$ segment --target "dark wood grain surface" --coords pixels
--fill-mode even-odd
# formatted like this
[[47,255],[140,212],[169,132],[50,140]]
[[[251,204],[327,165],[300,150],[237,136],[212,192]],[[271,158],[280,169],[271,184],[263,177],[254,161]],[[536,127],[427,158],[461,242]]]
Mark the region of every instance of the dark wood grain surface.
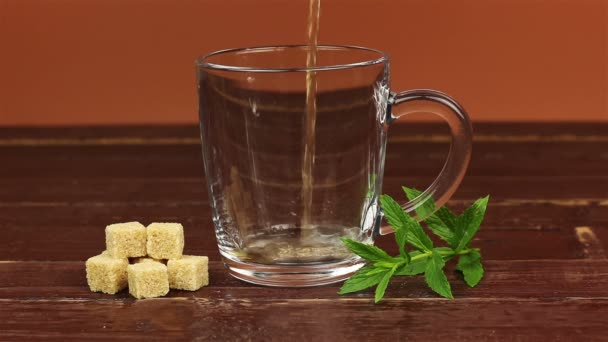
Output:
[[[468,288],[451,267],[448,271],[456,300],[441,299],[427,288],[422,277],[394,278],[382,303],[373,305],[373,290],[340,297],[336,293],[340,284],[311,288],[268,288],[251,285],[229,277],[221,264],[214,237],[200,155],[198,131],[195,126],[157,127],[124,127],[0,128],[0,341],[27,340],[263,340],[415,340],[600,341],[608,338],[608,124],[523,124],[476,124],[473,160],[464,182],[449,204],[458,211],[486,193],[492,196],[486,219],[474,243],[483,250],[486,276],[477,288]],[[123,291],[115,296],[89,292],[86,282],[83,261],[104,249],[104,226],[112,222],[129,221],[181,221],[186,227],[186,253],[210,256],[210,286],[195,292],[173,291],[165,298],[136,301]],[[402,183],[419,188],[429,184],[441,168],[450,143],[446,128],[428,124],[395,125],[390,131],[384,192],[399,197]],[[391,236],[383,236],[377,244],[396,253]]]

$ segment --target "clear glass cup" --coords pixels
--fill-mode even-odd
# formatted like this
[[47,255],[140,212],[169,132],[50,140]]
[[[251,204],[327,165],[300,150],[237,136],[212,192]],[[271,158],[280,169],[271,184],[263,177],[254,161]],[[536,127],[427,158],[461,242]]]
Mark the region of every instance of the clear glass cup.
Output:
[[[391,232],[381,229],[382,214],[378,201],[382,185],[387,131],[391,123],[403,115],[418,112],[438,114],[448,122],[453,138],[451,148],[443,169],[433,184],[416,199],[402,205],[409,213],[429,199],[434,199],[439,206],[444,204],[457,188],[467,168],[471,152],[471,125],[463,108],[447,95],[431,90],[416,90],[394,93],[389,90],[389,58],[385,53],[368,48],[345,46],[318,46],[316,67],[306,67],[308,46],[274,46],[226,50],[212,53],[197,59],[197,66],[200,124],[206,178],[219,250],[230,273],[237,278],[257,284],[276,286],[315,286],[344,280],[363,265],[364,260],[346,250],[339,238],[348,237],[370,245],[378,235]],[[316,79],[316,111],[307,110],[307,77]]]

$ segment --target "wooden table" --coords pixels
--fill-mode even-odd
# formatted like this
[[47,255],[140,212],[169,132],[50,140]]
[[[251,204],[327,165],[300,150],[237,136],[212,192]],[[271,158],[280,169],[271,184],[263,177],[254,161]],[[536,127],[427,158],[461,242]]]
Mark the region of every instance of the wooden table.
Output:
[[[477,124],[473,159],[466,179],[449,205],[458,211],[486,193],[492,196],[486,219],[474,243],[483,250],[486,276],[477,288],[468,288],[454,271],[448,271],[456,300],[440,299],[428,289],[421,277],[395,278],[391,283],[382,304],[373,305],[373,291],[338,297],[339,284],[314,288],[268,288],[250,285],[230,277],[221,264],[215,242],[203,174],[197,127],[1,128],[0,137],[0,341],[25,340],[166,339],[233,340],[308,340],[323,341],[376,339],[391,340],[520,340],[541,341],[568,340],[587,341],[608,339],[608,203],[608,124]],[[114,295],[91,293],[86,284],[83,261],[104,249],[104,225],[129,220],[182,222],[186,228],[186,253],[211,256],[210,286],[195,292],[173,291],[163,299],[135,300],[124,292]],[[443,126],[410,124],[392,127],[388,149],[385,192],[401,197],[400,184],[419,187],[429,184],[441,167],[450,141]],[[392,236],[383,236],[378,244],[395,252]]]

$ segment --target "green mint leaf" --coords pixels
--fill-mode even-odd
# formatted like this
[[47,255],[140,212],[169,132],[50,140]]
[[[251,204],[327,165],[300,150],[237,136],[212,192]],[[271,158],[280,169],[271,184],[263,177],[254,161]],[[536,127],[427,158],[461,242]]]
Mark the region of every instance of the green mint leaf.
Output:
[[455,249],[457,253],[468,246],[473,237],[477,232],[484,218],[487,206],[489,200],[489,196],[479,199],[470,207],[465,210],[462,215],[457,218],[457,230],[455,235],[458,239],[458,243]]
[[428,228],[437,236],[443,240],[449,243],[453,238],[454,234],[452,229],[447,227],[441,220],[436,219],[434,215],[427,218],[425,222]]
[[398,245],[400,256],[402,256],[408,263],[410,260],[410,256],[408,252],[406,247],[407,241],[407,233],[408,232],[403,229],[398,229],[400,230],[395,230],[395,239]]
[[382,278],[378,284],[376,288],[375,295],[375,303],[377,303],[383,298],[390,279],[393,275],[395,271],[395,267],[393,267],[393,268],[387,271]]
[[[420,250],[430,251],[433,247],[433,243],[424,231],[418,222],[406,213],[396,201],[387,195],[382,195],[380,198],[381,205],[385,216],[390,225],[394,228],[395,232],[401,232],[398,234],[405,234],[405,239],[400,235],[395,237],[400,241],[404,240]],[[400,253],[402,247],[405,252],[405,245],[400,246]]]
[[[436,210],[436,205],[432,198],[427,199],[422,205],[415,209],[419,218],[425,218],[425,223],[433,233],[445,241],[448,242],[453,239],[457,216],[445,206]],[[403,187],[404,192],[410,201],[418,197],[422,192],[416,189]]]
[[453,299],[453,296],[451,292],[451,288],[443,269],[445,262],[443,258],[439,253],[433,252],[431,256],[428,260],[426,265],[425,274],[425,279],[428,286],[434,291],[438,294],[444,297],[448,298]]
[[409,262],[409,255],[406,248],[407,238],[407,225],[404,225],[402,221],[405,219],[401,217],[405,214],[401,206],[388,195],[382,195],[380,198],[381,205],[385,216],[390,225],[394,228],[395,235],[395,239],[399,249],[400,255],[405,258],[406,261]]
[[372,273],[377,270],[373,265],[367,265],[362,268],[347,280],[340,289],[338,293],[342,295],[363,290],[373,286],[379,283],[383,278],[385,273],[390,270],[383,269],[378,272]]
[[[430,200],[425,201],[419,206],[415,209],[416,213],[419,217],[423,219],[432,214],[435,210],[435,205],[431,198]],[[403,186],[402,188],[405,193],[407,198],[412,201],[418,197],[423,193],[416,189]]]
[[358,242],[348,238],[343,238],[342,241],[352,252],[360,256],[365,259],[376,262],[381,261],[394,262],[394,258],[390,256],[383,250],[373,245],[366,244]]
[[418,222],[414,221],[415,225],[407,234],[407,238],[408,242],[417,248],[421,250],[429,251],[433,249],[433,244],[432,240],[428,237]]
[[484,274],[484,270],[481,261],[481,256],[478,250],[472,250],[470,253],[461,255],[458,260],[457,269],[463,273],[465,282],[471,287],[475,286],[479,283],[482,278]]

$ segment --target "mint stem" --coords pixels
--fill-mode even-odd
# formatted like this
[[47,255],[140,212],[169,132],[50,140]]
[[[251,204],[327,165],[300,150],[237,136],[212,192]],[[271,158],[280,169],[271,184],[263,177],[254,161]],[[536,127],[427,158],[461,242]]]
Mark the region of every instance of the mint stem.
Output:
[[[459,253],[451,252],[445,252],[439,251],[438,253],[443,256],[447,256],[462,255],[471,253],[473,251],[479,251],[479,248],[470,248],[468,249],[464,249],[458,252]],[[426,258],[432,255],[433,251],[429,251],[429,252],[422,253],[412,257],[411,258],[412,263],[413,261]]]

